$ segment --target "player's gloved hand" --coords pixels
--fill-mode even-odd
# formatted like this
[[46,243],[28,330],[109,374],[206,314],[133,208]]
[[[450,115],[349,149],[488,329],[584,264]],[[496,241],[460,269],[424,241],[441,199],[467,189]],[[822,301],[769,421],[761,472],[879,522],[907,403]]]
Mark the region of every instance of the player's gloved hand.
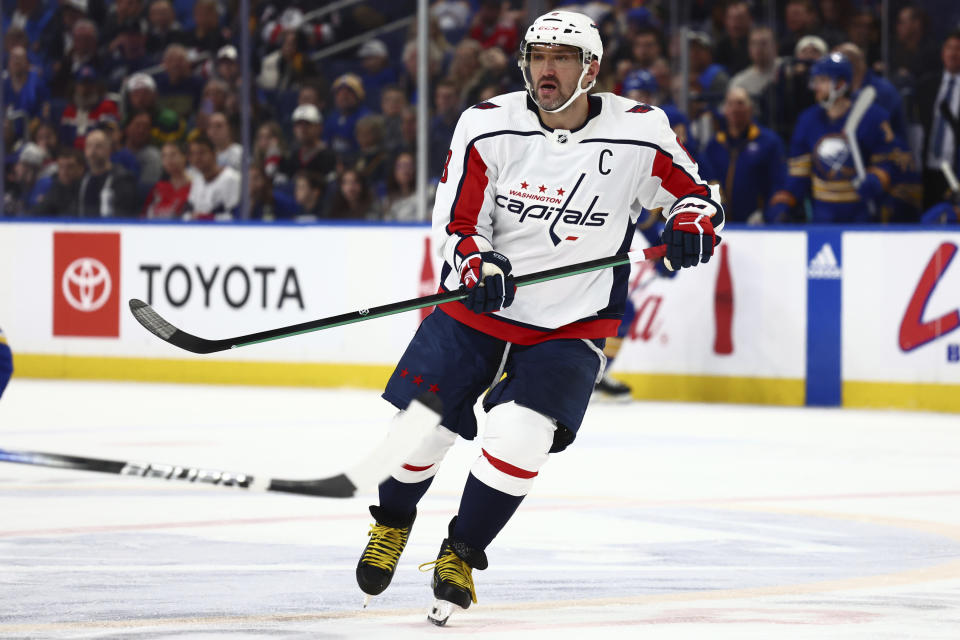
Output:
[[466,258],[460,266],[460,281],[469,291],[469,296],[461,301],[474,313],[487,313],[497,311],[510,306],[514,299],[516,288],[510,275],[511,263],[506,257],[495,251],[485,251]]
[[883,185],[878,175],[872,172],[867,172],[862,180],[857,181],[855,185],[856,191],[859,196],[866,200],[873,200],[878,198],[883,194],[884,190]]
[[716,236],[710,215],[716,213],[718,205],[707,199],[689,196],[680,200],[673,208],[660,238],[662,244],[666,245],[666,255],[663,261],[667,269],[674,271],[681,268],[691,267],[708,262],[714,251],[714,246],[719,243],[720,237]]

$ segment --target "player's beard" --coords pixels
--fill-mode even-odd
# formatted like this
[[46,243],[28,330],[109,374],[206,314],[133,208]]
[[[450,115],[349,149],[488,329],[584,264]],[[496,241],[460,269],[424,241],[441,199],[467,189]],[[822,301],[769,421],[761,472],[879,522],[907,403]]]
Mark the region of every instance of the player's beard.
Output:
[[[572,92],[564,92],[560,83],[556,80],[543,80],[538,84],[537,91],[538,104],[541,108],[548,111],[554,110],[565,104],[572,94]],[[544,82],[553,84],[555,88],[551,95],[547,97],[542,96],[540,90]]]

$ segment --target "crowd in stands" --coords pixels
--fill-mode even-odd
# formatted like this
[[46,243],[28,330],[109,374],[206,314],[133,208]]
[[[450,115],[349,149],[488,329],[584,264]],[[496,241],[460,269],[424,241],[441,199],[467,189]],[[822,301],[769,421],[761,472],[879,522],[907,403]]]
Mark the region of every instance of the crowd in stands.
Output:
[[[415,0],[372,0],[329,10],[313,0],[250,0],[251,94],[242,95],[238,0],[10,0],[2,4],[5,195],[0,216],[65,217],[128,217],[193,220],[419,220],[416,199],[417,109],[429,108],[428,183],[435,185],[442,171],[450,138],[461,110],[505,92],[524,89],[515,58],[525,27],[534,17],[523,0],[431,0],[428,62],[431,96],[418,96],[416,29],[406,24],[338,52],[334,45],[415,14]],[[889,66],[882,59],[879,0],[606,0],[571,2],[546,0],[536,6],[584,11],[598,22],[605,48],[597,91],[609,91],[662,108],[706,178],[721,185],[730,220],[754,224],[809,221],[809,206],[778,207],[776,195],[802,166],[792,158],[791,143],[801,113],[816,102],[810,86],[810,65],[832,52],[841,52],[852,68],[851,89],[873,86],[891,127],[889,160],[894,166],[871,222],[956,221],[958,208],[940,168],[943,162],[960,167],[960,30],[960,1],[930,0],[917,4],[891,0]],[[250,104],[249,211],[241,211],[241,105]],[[683,7],[689,53],[689,76],[679,74],[680,35],[669,31],[671,7]]]

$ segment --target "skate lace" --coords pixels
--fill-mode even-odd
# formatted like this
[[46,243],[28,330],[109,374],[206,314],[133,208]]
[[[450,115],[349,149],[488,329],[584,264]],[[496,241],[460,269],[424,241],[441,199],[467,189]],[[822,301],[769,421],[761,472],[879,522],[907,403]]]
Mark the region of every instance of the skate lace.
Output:
[[409,533],[409,528],[396,528],[372,523],[368,534],[371,539],[365,550],[361,561],[365,563],[389,572],[393,571],[406,544]]
[[419,565],[420,571],[428,571],[432,568],[436,569],[439,579],[467,591],[470,595],[473,603],[477,603],[474,584],[472,578],[472,568],[464,561],[451,551],[447,551],[447,553],[432,561]]

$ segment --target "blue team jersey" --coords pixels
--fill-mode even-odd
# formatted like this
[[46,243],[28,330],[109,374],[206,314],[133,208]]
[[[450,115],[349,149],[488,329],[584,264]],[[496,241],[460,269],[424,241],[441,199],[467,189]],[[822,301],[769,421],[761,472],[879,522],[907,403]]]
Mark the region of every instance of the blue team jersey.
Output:
[[[829,119],[826,110],[817,104],[803,112],[798,119],[790,145],[786,188],[797,202],[802,202],[809,194],[812,202],[812,223],[859,223],[871,221],[869,209],[856,191],[854,180],[856,174],[849,144],[843,132],[846,115],[835,120]],[[899,154],[906,151],[896,139],[888,120],[887,111],[871,104],[857,128],[856,136],[865,167],[878,175],[888,192]]]
[[728,221],[743,222],[756,210],[765,211],[767,202],[778,189],[782,188],[785,180],[786,164],[785,149],[778,135],[769,129],[752,123],[744,134],[735,138],[726,131],[719,131],[707,145],[705,150],[698,158],[702,177],[711,182],[716,182],[720,185]]

